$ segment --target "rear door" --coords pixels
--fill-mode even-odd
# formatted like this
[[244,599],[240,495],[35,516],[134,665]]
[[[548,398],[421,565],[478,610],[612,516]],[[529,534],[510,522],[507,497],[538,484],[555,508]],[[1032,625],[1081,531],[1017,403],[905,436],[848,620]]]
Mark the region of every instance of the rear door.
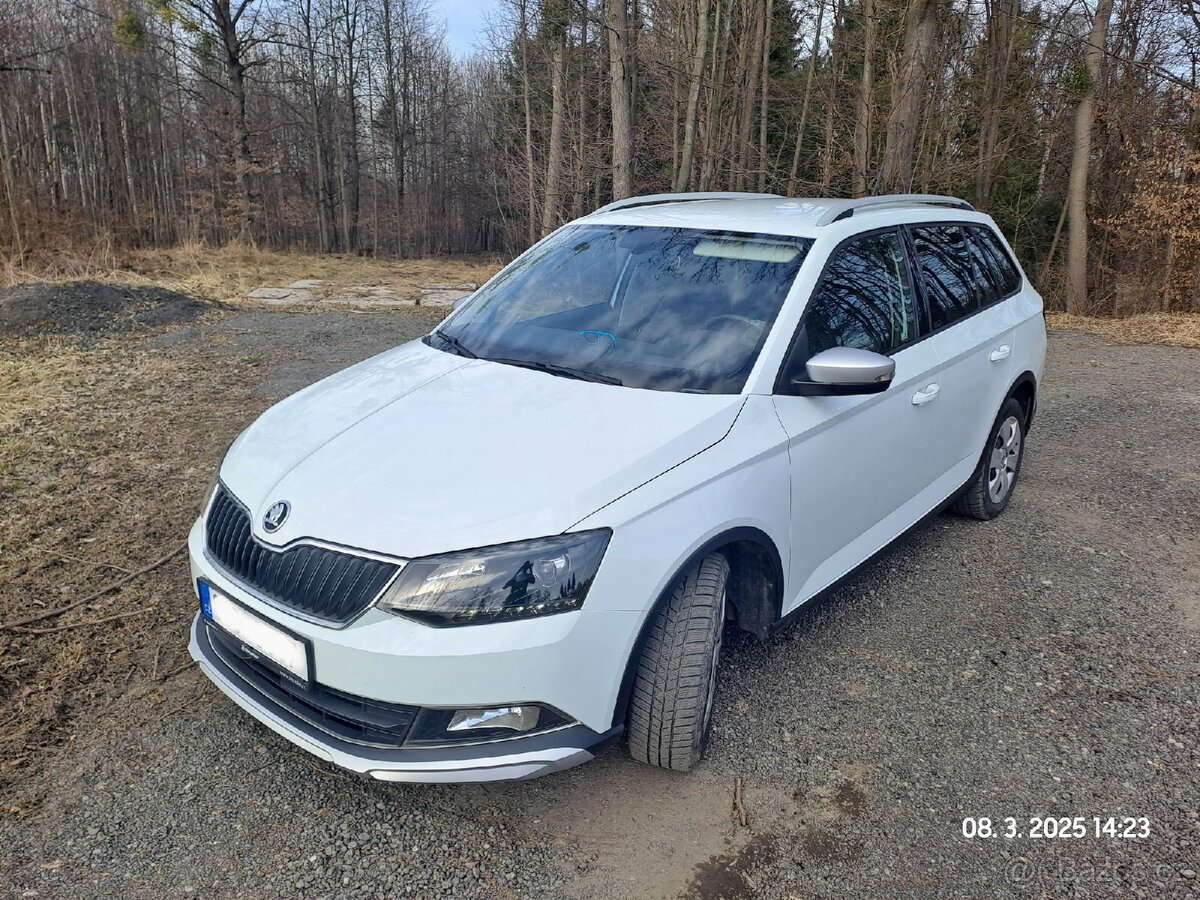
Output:
[[[853,237],[834,250],[810,299],[779,378],[774,404],[788,439],[792,500],[791,583],[800,586],[788,609],[822,589],[905,530],[938,501],[929,499],[929,488],[945,470],[945,461],[930,432],[938,404],[929,402],[938,395],[938,360],[930,342],[922,340],[919,310],[900,230],[892,228]],[[834,346],[858,347],[891,356],[897,364],[893,381],[883,393],[851,396],[792,396],[785,389],[813,355]]]
[[983,226],[960,223],[932,223],[906,226],[919,286],[929,314],[932,333],[928,341],[936,353],[940,369],[937,426],[938,439],[945,447],[949,460],[947,471],[953,483],[964,483],[977,464],[991,425],[1011,385],[1016,320],[1004,299],[1012,294],[991,261],[994,250],[978,235]]

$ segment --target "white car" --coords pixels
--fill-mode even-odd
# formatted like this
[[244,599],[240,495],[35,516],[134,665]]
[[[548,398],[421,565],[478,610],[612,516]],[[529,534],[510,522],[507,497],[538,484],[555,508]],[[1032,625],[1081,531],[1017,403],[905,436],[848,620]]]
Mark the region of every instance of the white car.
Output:
[[1037,398],[1046,347],[1042,305],[991,219],[954,198],[919,195],[802,201],[762,194],[653,195],[619,201],[553,232],[493,278],[427,336],[337,373],[273,406],[232,443],[188,546],[200,605],[189,649],[209,677],[245,710],[294,743],[344,768],[392,781],[457,782],[527,778],[573,766],[624,734],[634,759],[683,771],[700,761],[708,735],[724,624],[764,635],[932,512],[948,505],[982,520],[1001,514],[1012,496]]

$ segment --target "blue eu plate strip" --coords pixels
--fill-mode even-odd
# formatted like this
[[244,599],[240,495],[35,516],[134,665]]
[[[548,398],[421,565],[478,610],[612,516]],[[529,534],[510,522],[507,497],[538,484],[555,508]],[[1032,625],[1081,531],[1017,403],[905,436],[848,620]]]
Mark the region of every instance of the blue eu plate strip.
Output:
[[211,595],[209,586],[203,582],[198,582],[198,590],[202,614],[207,618],[212,620]]

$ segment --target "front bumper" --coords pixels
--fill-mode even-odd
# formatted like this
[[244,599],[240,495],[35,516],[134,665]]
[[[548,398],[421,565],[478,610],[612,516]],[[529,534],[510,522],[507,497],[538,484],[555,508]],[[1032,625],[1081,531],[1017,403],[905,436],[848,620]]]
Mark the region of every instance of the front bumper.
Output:
[[233,701],[277,733],[316,756],[341,767],[382,780],[421,783],[461,783],[528,779],[569,768],[592,759],[599,750],[620,736],[620,726],[600,734],[580,724],[547,733],[486,744],[416,749],[393,749],[353,743],[324,732],[246,682],[215,652],[199,613],[192,624],[189,652],[204,672]]
[[336,691],[383,703],[429,708],[478,708],[526,702],[548,705],[599,734],[611,729],[621,686],[643,614],[635,611],[597,608],[502,623],[439,629],[372,608],[343,628],[335,628],[302,619],[271,603],[231,577],[207,556],[202,521],[198,521],[188,537],[193,590],[201,578],[245,607],[311,643],[314,680]]

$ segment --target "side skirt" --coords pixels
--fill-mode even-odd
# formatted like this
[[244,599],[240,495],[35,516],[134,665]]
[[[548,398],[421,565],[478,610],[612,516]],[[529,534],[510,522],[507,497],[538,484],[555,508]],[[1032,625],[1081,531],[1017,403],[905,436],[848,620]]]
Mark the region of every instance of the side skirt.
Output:
[[903,539],[920,530],[930,521],[944,512],[967,485],[975,475],[974,469],[967,480],[931,510],[866,558],[828,585],[802,601],[793,609],[779,618],[771,625],[767,635],[758,635],[764,638],[777,633],[787,627],[802,614],[810,612],[856,577],[868,566],[891,553],[895,545]]

